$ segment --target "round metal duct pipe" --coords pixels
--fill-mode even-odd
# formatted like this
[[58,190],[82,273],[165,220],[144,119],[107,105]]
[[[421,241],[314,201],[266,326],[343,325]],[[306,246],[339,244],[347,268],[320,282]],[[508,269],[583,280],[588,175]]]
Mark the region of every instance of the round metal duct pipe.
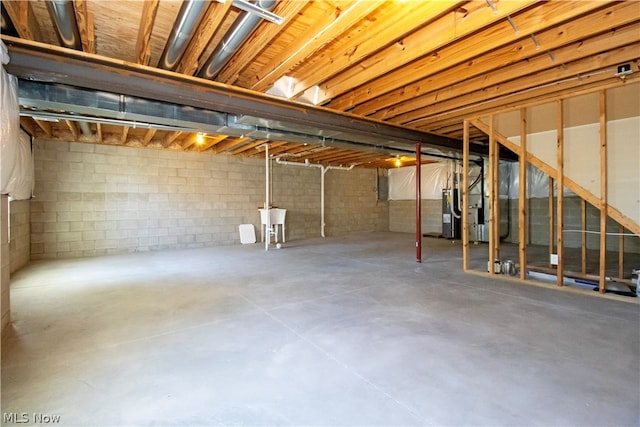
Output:
[[78,50],[82,50],[82,46],[77,24],[73,2],[68,0],[54,0],[46,2],[50,14],[54,22],[57,32],[58,38],[62,46]]
[[[229,30],[226,35],[212,53],[198,73],[198,77],[209,79],[214,78],[246,39],[257,26],[262,18],[254,13],[243,12],[236,20]],[[274,8],[277,2],[276,0],[258,0],[256,4],[261,8],[270,11]]]
[[174,70],[187,49],[188,45],[204,16],[204,14],[210,4],[208,1],[194,0],[187,0],[183,2],[178,15],[177,21],[172,30],[157,67],[168,70]]

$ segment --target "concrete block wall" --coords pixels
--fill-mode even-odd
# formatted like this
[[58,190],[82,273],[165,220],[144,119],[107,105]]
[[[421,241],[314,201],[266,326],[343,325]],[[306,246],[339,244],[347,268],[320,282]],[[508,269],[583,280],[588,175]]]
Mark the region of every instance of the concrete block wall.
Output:
[[3,331],[10,321],[10,264],[8,222],[8,195],[0,195],[0,296],[1,330]]
[[[35,197],[31,202],[31,259],[39,259],[90,256],[127,252],[203,246],[239,244],[238,224],[249,223],[255,224],[258,240],[260,235],[260,220],[257,208],[263,206],[265,195],[265,175],[264,160],[234,156],[53,141],[35,140],[34,147],[36,184]],[[272,204],[287,209],[287,239],[297,239],[319,236],[320,174],[317,168],[291,167],[273,164]],[[376,206],[375,193],[367,201],[353,192],[353,187],[372,188],[376,182],[376,170],[354,170],[348,172],[328,171],[327,181],[336,180],[326,187],[336,198],[326,202],[327,213],[334,207],[330,204],[337,200],[345,204],[343,211],[362,216],[359,227],[340,221],[334,221],[330,234],[385,228],[386,206]]]
[[[416,215],[416,205],[414,200],[393,200],[389,202],[389,231],[415,233]],[[442,200],[421,200],[422,218],[421,225],[423,233],[442,233]]]
[[[548,198],[532,198],[527,200],[530,215],[529,226],[530,244],[547,246],[549,237],[549,203]],[[582,224],[581,220],[582,210],[580,197],[564,197],[564,247],[575,248],[581,247],[582,233],[576,231],[581,230]],[[510,233],[507,242],[518,243],[518,199],[512,200],[509,207],[511,212]],[[587,203],[587,230],[599,232],[600,224],[600,211],[591,205]],[[628,236],[624,238],[625,252],[634,253],[640,253],[640,238]],[[599,250],[600,245],[599,234],[587,233],[587,249]],[[607,250],[618,251],[618,237],[610,234],[607,238]],[[616,222],[609,218],[607,222],[607,233],[619,233],[619,226]],[[556,227],[554,222],[554,240]],[[554,206],[556,206],[556,199],[554,198]]]
[[10,240],[9,244],[10,260],[10,272],[12,273],[27,265],[30,260],[30,200],[12,200],[10,203],[9,215],[10,221]]

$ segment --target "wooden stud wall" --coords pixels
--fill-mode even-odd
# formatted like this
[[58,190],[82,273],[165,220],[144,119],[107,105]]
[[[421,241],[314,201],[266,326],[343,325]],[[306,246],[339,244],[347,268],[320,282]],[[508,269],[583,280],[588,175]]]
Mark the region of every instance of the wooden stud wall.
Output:
[[[576,183],[565,176],[563,98],[555,100],[556,110],[555,115],[557,135],[557,164],[555,170],[540,161],[527,150],[527,136],[526,105],[520,109],[520,145],[515,144],[498,134],[496,128],[496,114],[487,116],[488,124],[476,118],[465,119],[463,127],[463,267],[465,272],[469,271],[468,203],[469,137],[469,129],[470,123],[489,136],[489,234],[489,252],[488,269],[490,275],[494,275],[494,262],[499,260],[500,227],[499,216],[499,148],[502,144],[519,155],[519,201],[518,212],[520,280],[526,281],[527,251],[527,234],[528,218],[526,185],[527,173],[527,164],[531,163],[549,175],[549,203],[548,207],[549,219],[549,255],[556,253],[558,258],[557,272],[557,286],[563,286],[565,274],[564,255],[564,187],[585,193]],[[599,284],[598,288],[601,294],[606,293],[606,263],[607,219],[612,213],[616,214],[614,219],[619,222],[618,257],[617,279],[624,279],[624,232],[631,226],[631,232],[637,232],[637,226],[610,206],[607,200],[607,139],[606,90],[599,90],[600,160],[600,197],[591,194],[581,194],[581,225],[583,232],[581,238],[581,273],[585,278],[587,273],[587,201],[600,211]],[[557,183],[557,193],[554,199],[554,182]]]

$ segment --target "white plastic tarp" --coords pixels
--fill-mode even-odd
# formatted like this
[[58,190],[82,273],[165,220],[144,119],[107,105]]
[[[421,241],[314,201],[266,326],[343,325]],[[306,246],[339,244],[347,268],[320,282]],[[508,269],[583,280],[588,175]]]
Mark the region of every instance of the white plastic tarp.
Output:
[[9,56],[6,46],[0,40],[0,60],[2,64],[0,71],[0,91],[2,108],[0,108],[0,194],[8,194],[9,190],[8,186],[12,176],[16,164],[19,126],[19,116],[17,90],[17,79],[13,76],[9,75],[4,69],[4,65],[9,62]]
[[[442,199],[442,189],[447,188],[447,181],[450,170],[450,166],[445,163],[432,163],[421,166],[421,199]],[[416,196],[416,167],[404,167],[389,170],[389,200],[415,200]]]
[[0,110],[0,194],[7,194],[16,200],[27,199],[31,198],[34,179],[33,174],[33,162],[29,138],[25,133],[20,131],[19,107],[17,89],[17,79],[5,71],[4,66],[10,61],[6,46],[0,40],[0,59],[3,66],[0,69],[0,93],[2,106]]

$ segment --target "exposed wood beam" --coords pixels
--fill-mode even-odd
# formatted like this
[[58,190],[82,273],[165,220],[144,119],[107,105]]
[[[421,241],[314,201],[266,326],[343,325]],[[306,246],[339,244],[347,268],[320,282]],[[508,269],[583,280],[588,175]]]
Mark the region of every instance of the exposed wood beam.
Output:
[[213,151],[216,153],[221,153],[238,146],[251,138],[245,137],[240,137],[238,138],[229,138],[213,146]]
[[79,136],[79,132],[76,123],[72,121],[68,120],[63,120],[63,121],[71,133],[74,139],[74,141],[77,141]]
[[260,26],[253,32],[242,46],[224,67],[216,78],[218,81],[229,84],[234,84],[238,78],[239,74],[248,64],[252,63],[254,59],[281,31],[282,27],[286,27],[289,23],[309,3],[302,1],[287,1],[278,3],[274,12],[285,20],[281,26],[265,24]]
[[[455,16],[446,15],[403,39],[401,44],[391,45],[344,72],[321,84],[325,98],[320,103],[333,99],[328,105],[339,110],[345,110],[364,100],[381,95],[402,85],[409,76],[409,81],[415,80],[436,66],[446,68],[465,61],[487,51],[513,41],[514,37],[513,27],[504,19],[509,15],[514,19],[520,16],[518,25],[521,37],[541,29],[562,18],[563,14],[557,9],[560,16],[556,17],[542,5],[535,9],[544,17],[537,14],[534,16],[526,11],[519,15],[513,15],[518,11],[531,5],[534,1],[510,1],[501,3],[498,11],[495,15],[489,6],[476,10],[459,23],[454,22]],[[473,38],[461,48],[460,44],[454,44],[456,53],[451,57],[447,45],[473,33]],[[385,78],[368,83],[375,76],[385,76]]]
[[520,142],[519,165],[519,193],[518,208],[519,212],[518,219],[519,231],[518,229],[519,248],[520,280],[526,280],[527,273],[526,271],[527,259],[527,222],[528,218],[527,205],[527,160],[527,130],[526,109],[522,108],[520,118]]
[[199,148],[201,144],[197,144],[198,136],[198,134],[194,133],[189,135],[187,136],[189,137],[184,138],[181,144],[181,145],[184,151],[190,148],[191,146],[195,145]]
[[476,105],[465,106],[457,110],[437,114],[428,119],[421,120],[411,125],[420,128],[431,128],[461,121],[464,117],[473,118],[480,117],[490,112],[503,112],[521,108],[525,106],[537,105],[554,101],[559,99],[591,92],[598,89],[614,87],[627,84],[631,81],[640,80],[640,73],[634,73],[628,76],[624,81],[612,75],[612,68],[597,70],[591,75],[572,79],[547,86],[536,88],[526,91],[501,97]]
[[143,146],[147,146],[151,140],[152,140],[157,131],[157,129],[149,128],[146,132],[143,139]]
[[[421,104],[426,106],[395,117],[389,121],[396,123],[410,123],[419,125],[423,120],[427,120],[435,114],[442,114],[452,110],[457,110],[468,105],[475,105],[498,98],[503,99],[507,98],[512,94],[518,94],[527,93],[531,87],[547,87],[554,84],[561,84],[570,79],[574,80],[579,84],[593,72],[598,72],[608,67],[613,67],[621,63],[640,57],[640,41],[631,45],[621,47],[613,50],[565,64],[559,65],[553,68],[530,75],[525,75],[507,82],[480,89],[473,92],[461,91],[455,96],[447,91],[444,95],[445,100],[437,101],[438,95],[431,94],[428,100]],[[608,77],[615,76],[614,70]]]
[[27,117],[20,117],[20,126],[30,135],[34,137],[36,137],[37,129],[37,125],[36,127],[35,121]]
[[563,100],[556,101],[556,123],[557,139],[556,143],[557,147],[557,161],[556,170],[557,175],[556,179],[557,183],[557,215],[556,226],[557,256],[558,260],[557,269],[557,286],[564,286],[564,189],[565,185],[564,168],[564,131],[563,108]]
[[213,37],[218,30],[222,22],[227,15],[232,5],[232,0],[224,0],[222,3],[214,2],[210,5],[192,40],[189,44],[180,63],[180,72],[188,75],[192,75],[198,70],[199,66],[198,60],[207,47]]
[[[244,151],[244,155],[248,157],[264,157],[264,153],[265,149],[261,145],[245,152]],[[286,142],[279,141],[277,142],[268,142],[269,146],[269,147],[270,152],[272,148],[276,148],[281,146],[287,144]]]
[[20,37],[29,40],[41,41],[42,39],[40,28],[32,9],[30,1],[2,1],[2,6],[4,7]]
[[252,142],[239,147],[230,151],[231,155],[237,155],[247,151],[265,143],[267,141],[265,140],[256,140]]
[[548,250],[549,262],[548,267],[552,268],[551,260],[550,258],[552,254],[555,254],[555,216],[554,189],[554,178],[551,176],[549,176],[548,181],[548,231],[549,235],[548,240]]
[[309,58],[329,43],[363,19],[380,6],[381,2],[377,0],[371,0],[352,3],[344,12],[337,9],[335,17],[330,15],[319,21],[311,32],[313,37],[301,41],[295,46],[291,46],[280,55],[272,59],[268,65],[262,68],[263,72],[257,76],[257,81],[250,87],[254,90],[264,91],[293,67]]
[[[386,45],[392,42],[404,45],[403,37],[424,26],[431,20],[435,19],[452,10],[457,10],[459,5],[463,5],[467,2],[456,3],[433,1],[412,1],[393,3],[393,7],[383,11],[384,15],[376,16],[375,20],[367,23],[367,27],[348,34],[330,45],[318,60],[314,58],[301,64],[295,71],[293,75],[296,81],[290,97],[295,98],[310,88],[326,80],[376,53],[380,48],[381,44]],[[331,67],[319,65],[330,57]]]
[[39,128],[43,130],[48,137],[52,137],[53,135],[51,122],[49,122],[41,120],[34,119],[34,121],[38,126]]
[[214,146],[229,137],[226,135],[210,135],[206,137],[205,141],[200,147],[200,151],[205,151]]
[[102,125],[101,123],[96,123],[96,141],[97,143],[101,143],[103,142]]
[[126,144],[127,140],[128,133],[130,128],[128,127],[130,126],[123,126],[121,130],[120,139],[120,144]]
[[170,131],[164,138],[162,142],[162,147],[167,148],[184,132],[180,131]]
[[136,58],[138,63],[144,65],[148,65],[151,56],[150,47],[150,41],[153,28],[159,3],[159,0],[144,0],[144,3],[138,29],[138,35],[136,45]]
[[76,18],[82,46],[84,52],[95,54],[95,38],[94,17],[93,13],[88,11],[87,2],[86,0],[75,0],[74,2],[76,14]]
[[599,131],[600,153],[600,197],[601,201],[600,214],[600,247],[599,270],[599,291],[601,294],[606,292],[606,279],[607,221],[608,192],[607,189],[607,123],[606,104],[606,93],[603,89],[599,94]]
[[[551,69],[560,69],[564,74],[558,73],[555,79],[561,79],[581,71],[568,69],[563,65],[606,51],[637,42],[640,24],[634,23],[587,39],[581,38],[567,45],[568,39],[576,40],[575,32],[563,32],[557,37],[557,31],[548,30],[543,36],[549,35],[555,41],[545,44],[553,48],[555,61],[551,61],[546,51],[537,51],[529,40],[522,40],[452,69],[448,69],[364,103],[354,108],[352,113],[370,115],[375,118],[388,119],[417,109],[425,105],[448,100],[458,96],[508,82],[516,76],[540,79],[539,82],[525,87],[547,83],[552,74],[543,79],[537,73]],[[603,19],[594,31],[609,29],[610,19]],[[527,60],[513,62],[513,51],[519,52],[519,57]],[[614,14],[623,22],[630,19],[621,14]],[[517,90],[523,86],[513,85],[511,91]],[[584,30],[578,34],[584,36]]]

